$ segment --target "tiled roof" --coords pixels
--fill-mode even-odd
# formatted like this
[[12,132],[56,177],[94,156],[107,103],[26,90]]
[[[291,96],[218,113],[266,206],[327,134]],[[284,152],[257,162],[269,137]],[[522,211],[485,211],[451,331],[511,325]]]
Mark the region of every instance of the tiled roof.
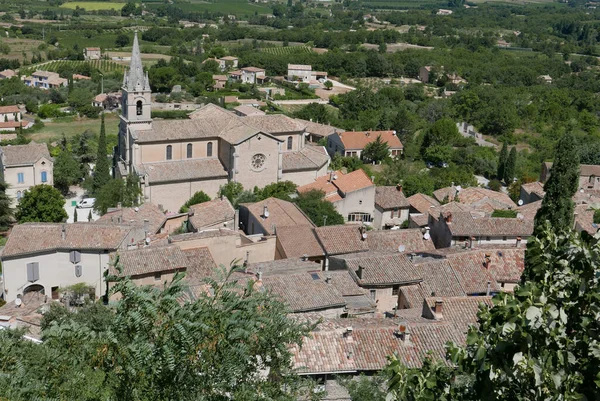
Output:
[[143,163],[137,166],[140,173],[148,176],[149,183],[154,183],[176,181],[199,180],[213,178],[227,178],[228,174],[219,159],[188,159],[186,160],[180,160],[150,163]]
[[255,275],[260,271],[264,277],[273,276],[282,276],[310,272],[318,272],[322,270],[320,264],[312,261],[306,261],[294,258],[288,259],[280,259],[271,261],[250,263],[246,266],[245,273]]
[[366,251],[369,249],[368,242],[361,237],[360,227],[356,225],[337,225],[333,226],[316,227],[315,232],[319,241],[326,252],[330,255],[334,255],[357,252]]
[[440,202],[446,201],[448,202],[452,202],[457,193],[457,188],[454,186],[451,186],[447,187],[441,188],[433,192],[433,194],[434,198]]
[[239,236],[240,234],[236,231],[229,229],[221,228],[219,229],[207,230],[199,232],[174,235],[170,237],[171,242],[176,243],[174,242],[190,241],[188,240],[199,239],[212,238],[228,236]]
[[211,277],[217,268],[217,266],[208,248],[206,247],[200,247],[198,248],[194,248],[183,250],[183,252],[186,256],[189,262],[187,271],[186,272],[186,280],[193,284],[200,284],[204,278]]
[[284,152],[282,156],[282,168],[284,173],[293,171],[314,170],[323,167],[330,159],[327,153],[323,151],[322,147],[307,145],[299,151]]
[[413,283],[421,281],[423,277],[422,271],[411,262],[408,257],[402,254],[396,253],[385,254],[381,253],[366,252],[362,253],[342,255],[333,258],[343,260],[350,274],[360,286],[395,285]]
[[501,290],[490,270],[484,267],[484,258],[478,259],[478,255],[474,256],[468,254],[458,253],[458,254],[447,255],[447,259],[456,275],[464,291],[468,294],[483,294],[487,293],[488,285],[488,281],[490,284],[490,292],[497,292]]
[[[20,121],[0,121],[0,128],[14,128],[14,129],[18,128],[22,126],[22,122]],[[25,122],[26,125],[29,123]]]
[[238,60],[238,58],[233,56],[225,56],[223,57],[222,57],[218,60],[233,61]]
[[306,70],[311,71],[313,66],[309,65],[289,64],[288,64],[288,70]]
[[411,207],[415,209],[421,213],[429,213],[432,206],[435,207],[440,206],[440,203],[433,198],[424,194],[418,193],[407,198],[407,199]]
[[306,225],[301,225],[299,226],[286,226],[277,228],[277,241],[280,245],[287,258],[299,258],[305,255],[309,257],[314,257],[323,255],[324,253],[316,237],[313,227]]
[[265,72],[265,70],[257,67],[244,67],[240,69],[243,71],[254,72]]
[[[278,227],[295,226],[306,226],[313,227],[314,225],[310,219],[293,203],[275,198],[270,198],[251,204],[244,205],[250,214],[262,225],[264,233],[268,235],[274,235]],[[264,206],[267,206],[269,216],[263,219]],[[275,225],[275,230],[272,229]]]
[[108,212],[99,218],[96,222],[105,224],[126,225],[141,227],[144,225],[144,220],[148,220],[150,233],[155,233],[159,231],[162,226],[165,219],[165,214],[161,212],[157,205],[147,202],[138,207],[124,208]]
[[593,218],[595,210],[588,205],[577,205],[575,208],[575,214],[576,212],[575,221],[577,231],[585,231],[592,235],[596,234],[596,233],[600,227],[595,223]]
[[[587,165],[581,164],[580,167],[580,176],[586,177],[593,176],[600,177],[600,165]],[[549,171],[552,167],[553,163],[551,162],[546,162],[544,163]]]
[[102,50],[98,47],[86,47],[88,48],[84,48],[88,51],[98,51]]
[[448,227],[453,237],[454,236],[522,236],[526,237],[532,234],[533,230],[533,221],[517,218],[502,218],[480,217],[475,217],[470,213],[462,212],[452,214],[452,220]]
[[313,274],[306,272],[297,274],[287,275],[267,276],[262,279],[264,287],[282,299],[290,308],[294,312],[304,312],[323,309],[344,307],[346,303],[342,295],[333,284],[329,284],[316,273]]
[[20,111],[20,109],[15,105],[12,105],[8,106],[0,106],[0,114],[13,113],[19,113]]
[[218,81],[225,81],[227,80],[227,76],[225,75],[214,75],[212,76],[213,80]]
[[504,209],[515,208],[518,206],[512,201],[508,195],[501,192],[498,192],[483,188],[477,187],[470,187],[468,188],[464,188],[458,192],[458,198],[461,203],[469,205],[474,204],[486,198],[494,200],[505,206]]
[[30,165],[36,163],[41,158],[45,158],[49,160],[52,160],[49,153],[47,145],[43,143],[38,143],[32,142],[26,145],[14,145],[4,146],[0,148],[3,155],[3,163],[5,166],[22,165]]
[[322,280],[330,279],[330,284],[336,287],[342,296],[352,296],[365,295],[367,291],[358,286],[348,271],[327,271],[318,273]]
[[407,208],[410,206],[400,187],[394,186],[379,186],[381,187],[376,187],[375,202],[376,205],[385,210],[389,210],[399,208]]
[[7,69],[0,72],[0,75],[6,78],[10,78],[15,76],[17,75],[14,70]]
[[[116,250],[125,240],[130,230],[130,227],[87,223],[62,224],[58,223],[26,223],[13,227],[2,253],[3,258],[34,253],[61,250]],[[65,240],[62,239],[62,228],[65,228]]]
[[241,105],[234,108],[234,110],[238,113],[244,116],[264,115],[267,114],[263,111],[259,109],[252,106],[246,105]]
[[[395,333],[402,319],[355,318],[353,319],[336,319],[324,321],[312,332],[310,336],[304,339],[302,347],[296,346],[291,348],[294,366],[301,373],[327,373],[382,370],[388,363],[387,357],[393,353],[397,353],[401,361],[409,367],[414,368],[419,367],[427,353],[431,351],[437,359],[443,359],[445,354],[445,342],[450,341],[459,342],[460,338],[457,334],[453,324],[433,323],[409,325],[411,333],[410,340],[407,344]],[[347,327],[352,327],[352,334],[349,338],[345,333]]]
[[[336,186],[330,180],[330,176],[326,175],[317,178],[311,183],[301,186],[297,188],[298,193],[303,193],[308,192],[312,190],[317,190],[321,191],[325,193],[325,199],[332,201],[329,197],[336,196],[340,199],[342,198],[338,194],[338,190]],[[339,171],[334,174],[342,174]]]
[[292,118],[282,114],[272,114],[268,115],[251,115],[243,118],[244,122],[262,132],[274,134],[278,133],[297,132],[304,132],[305,125]]
[[318,123],[301,119],[296,119],[299,123],[305,125],[305,131],[309,133],[323,137],[326,137],[336,132],[341,132],[342,130],[333,126]]
[[409,217],[409,221],[411,221],[419,227],[424,227],[428,225],[429,221],[429,213],[426,213],[422,214],[410,214]]
[[357,131],[359,132],[347,131],[349,132],[338,133],[339,137],[343,144],[345,150],[354,150],[352,149],[362,150],[368,144],[375,141],[380,135],[382,141],[388,144],[389,147],[393,149],[401,149],[404,147],[396,134],[395,136],[395,131]]
[[521,185],[521,189],[525,191],[526,193],[531,194],[535,194],[542,198],[545,196],[544,186],[545,185],[540,182],[532,182],[530,183],[526,183]]
[[55,77],[59,77],[59,74],[54,72],[37,70],[31,75],[35,76],[46,77],[46,78]]
[[435,249],[432,241],[424,239],[421,229],[403,229],[399,230],[375,230],[367,232],[367,242],[370,251],[382,251],[397,252],[400,245],[404,245],[405,251],[403,252],[412,252],[432,250]]
[[477,325],[477,314],[481,305],[492,306],[492,297],[486,296],[478,296],[476,297],[447,297],[443,298],[437,297],[431,297],[426,299],[426,303],[433,311],[435,308],[435,302],[441,300],[443,304],[442,305],[441,321],[452,323],[455,327],[456,333],[460,338],[460,342],[466,341],[466,335],[469,325]]
[[342,193],[346,194],[355,191],[374,186],[373,182],[361,168],[352,172],[345,174],[339,174],[337,179],[332,182]]
[[[190,266],[190,261],[180,248],[175,245],[169,245],[155,247],[151,246],[132,250],[123,251],[110,255],[113,261],[118,255],[119,261],[119,265],[123,267],[123,276],[136,276],[145,275],[162,272],[168,272],[176,270],[185,270]],[[118,274],[115,267],[111,265],[110,270],[111,274]]]
[[523,216],[524,219],[528,220],[532,220],[534,219],[537,212],[541,206],[542,201],[540,200],[535,202],[534,202],[521,206],[517,209],[518,213]]
[[[419,264],[420,269],[421,267],[424,280],[420,284],[422,292],[424,296],[433,296],[450,297],[463,296],[468,294],[465,292],[457,275],[448,260],[435,260],[427,263]],[[416,306],[422,305],[423,299],[421,299],[421,304]]]
[[[209,226],[223,222],[234,220],[235,216],[235,210],[227,198],[225,197],[222,199],[218,198],[207,202],[190,206],[188,209],[194,213],[189,217],[189,221],[195,229],[199,229],[201,227]],[[237,229],[237,227],[231,227],[233,230]]]

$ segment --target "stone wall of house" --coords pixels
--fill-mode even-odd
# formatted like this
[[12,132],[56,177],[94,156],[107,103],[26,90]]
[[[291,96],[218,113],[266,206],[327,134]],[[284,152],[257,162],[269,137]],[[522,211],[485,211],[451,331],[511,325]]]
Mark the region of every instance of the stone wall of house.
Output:
[[219,187],[227,183],[227,179],[223,178],[221,179],[203,180],[169,183],[160,183],[144,186],[144,192],[145,200],[153,203],[157,205],[162,205],[164,211],[177,212],[182,205],[198,191],[203,191],[213,199],[218,195]]
[[409,208],[398,209],[397,211],[394,211],[394,218],[391,217],[392,211],[380,209],[379,207],[375,206],[374,214],[373,227],[377,229],[381,229],[385,228],[385,224],[390,221],[394,220],[398,220],[401,222],[407,221],[409,214]]
[[[233,171],[233,180],[242,183],[245,189],[251,190],[256,186],[260,188],[272,183],[277,182],[281,171],[282,161],[280,151],[280,143],[269,136],[259,134],[235,146],[235,151]],[[252,163],[255,156],[260,154],[265,156],[264,164],[260,168],[255,168]]]
[[143,144],[139,144],[140,151],[139,152],[141,163],[148,163],[166,161],[166,150],[168,145],[172,146],[172,160],[187,160],[187,145],[192,144],[192,159],[208,158],[207,149],[209,143],[212,143],[212,158],[217,158],[219,154],[219,142],[216,138],[210,139],[205,139],[203,138],[178,142]]

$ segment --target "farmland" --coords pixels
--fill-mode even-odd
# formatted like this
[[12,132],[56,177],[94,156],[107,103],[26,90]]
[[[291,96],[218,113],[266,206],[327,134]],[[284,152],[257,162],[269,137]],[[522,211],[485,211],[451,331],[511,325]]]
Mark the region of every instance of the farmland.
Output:
[[[31,134],[30,138],[38,142],[52,141],[57,140],[64,134],[67,138],[82,133],[87,130],[91,131],[98,134],[100,129],[100,120],[98,119],[68,117],[64,117],[52,122],[45,123],[43,128]],[[115,134],[118,132],[119,118],[115,115],[107,114],[105,119],[106,131],[107,134]]]
[[75,61],[73,60],[58,60],[40,64],[35,66],[30,66],[22,70],[24,74],[33,72],[37,69],[42,69],[46,71],[59,72],[63,67],[68,65],[75,68],[84,64],[89,64],[94,69],[103,72],[123,71],[125,66],[112,61],[106,60]]
[[[175,1],[176,6],[186,12],[200,12],[207,11],[215,13],[231,14],[240,17],[254,15],[255,13],[262,14],[271,14],[272,10],[268,6],[261,4],[252,4],[245,0],[215,0],[211,2],[196,0],[192,0],[190,1]],[[152,8],[155,4],[148,4],[146,8]]]
[[263,48],[259,50],[263,52],[276,55],[287,55],[305,53],[311,53],[312,49],[307,46],[286,46],[284,47],[273,47]]
[[68,2],[61,5],[61,8],[76,9],[77,7],[82,8],[86,10],[93,11],[114,9],[115,10],[121,10],[125,5],[125,3],[103,2],[74,1],[75,2]]

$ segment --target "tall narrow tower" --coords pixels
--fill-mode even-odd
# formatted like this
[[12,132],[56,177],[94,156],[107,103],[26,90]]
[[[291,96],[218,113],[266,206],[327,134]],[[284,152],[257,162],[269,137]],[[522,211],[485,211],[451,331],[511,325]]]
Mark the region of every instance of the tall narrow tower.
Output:
[[122,112],[119,131],[119,139],[116,163],[124,163],[127,173],[132,172],[132,167],[135,162],[134,158],[132,132],[151,129],[152,124],[151,115],[151,91],[149,82],[148,73],[144,73],[138,41],[137,32],[135,33],[130,65],[128,70],[124,72],[122,87]]

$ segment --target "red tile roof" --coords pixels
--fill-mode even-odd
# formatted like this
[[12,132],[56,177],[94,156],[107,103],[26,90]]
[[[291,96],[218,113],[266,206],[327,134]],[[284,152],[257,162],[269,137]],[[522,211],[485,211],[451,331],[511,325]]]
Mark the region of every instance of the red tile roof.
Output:
[[290,226],[278,227],[276,233],[278,245],[284,253],[283,257],[288,258],[299,258],[305,255],[308,257],[313,257],[322,256],[324,252],[319,243],[316,237],[313,227],[306,225],[301,225],[297,226]]
[[362,253],[342,255],[334,258],[344,263],[350,274],[359,285],[364,286],[380,286],[403,285],[422,281],[423,277],[422,270],[415,266],[406,255],[395,253],[385,254],[379,253],[367,252]]
[[[225,197],[222,199],[218,198],[207,202],[190,206],[189,209],[194,214],[189,217],[189,221],[195,229],[199,229],[203,227],[206,227],[221,223],[227,222],[235,219],[235,210],[227,198]],[[236,231],[237,227],[228,227]]]
[[[253,204],[248,204],[241,206],[247,209],[249,214],[253,215],[257,222],[261,224],[266,235],[274,235],[277,228],[289,226],[305,226],[314,227],[313,223],[294,203],[271,197],[262,201],[257,202]],[[265,205],[269,213],[268,217],[263,216]],[[273,228],[275,225],[275,231]]]
[[426,251],[435,249],[433,242],[423,238],[423,234],[420,229],[403,229],[399,230],[375,230],[367,232],[367,241],[370,251],[378,251],[397,252],[400,245],[404,245],[404,252],[411,252]]
[[418,193],[407,198],[407,199],[411,207],[415,209],[421,213],[429,213],[433,206],[434,207],[440,206],[439,202],[433,198],[424,194]]
[[0,106],[0,114],[13,113],[20,113],[20,109],[15,105],[11,105],[9,106]]
[[317,227],[315,230],[316,235],[320,243],[328,255],[334,255],[357,252],[366,251],[369,249],[367,241],[361,237],[360,226],[350,224],[352,225],[340,225]]
[[503,209],[516,208],[517,206],[508,195],[501,192],[498,192],[483,188],[477,187],[471,187],[467,188],[464,188],[458,192],[458,198],[461,203],[469,205],[474,204],[485,199],[489,199],[494,200],[504,205]]
[[[333,173],[333,178],[329,175],[319,177],[313,182],[297,188],[298,193],[304,193],[313,190],[319,190],[325,193],[325,199],[334,202],[342,199],[342,196],[348,193],[374,186],[373,182],[362,169],[361,169],[345,174],[341,171],[337,171]],[[342,193],[341,196],[338,191]]]
[[358,132],[350,131],[337,134],[344,145],[345,150],[362,150],[368,144],[375,141],[380,135],[382,141],[388,144],[391,149],[403,149],[403,145],[394,131],[356,131]]
[[402,187],[396,186],[380,186],[376,188],[375,201],[375,205],[379,207],[384,210],[390,210],[398,208],[408,208],[410,205],[407,200],[402,191]]

